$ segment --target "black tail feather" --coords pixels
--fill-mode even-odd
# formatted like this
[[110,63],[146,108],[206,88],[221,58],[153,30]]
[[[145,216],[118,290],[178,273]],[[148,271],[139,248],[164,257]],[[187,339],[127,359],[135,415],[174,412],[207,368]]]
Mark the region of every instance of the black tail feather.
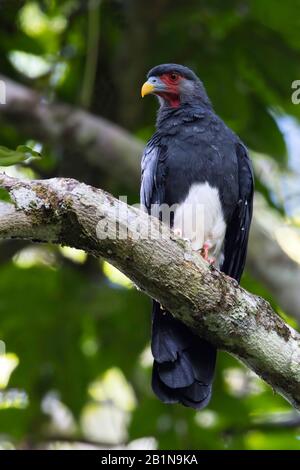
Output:
[[175,319],[170,313],[161,310],[159,303],[153,300],[152,335],[152,351],[154,359],[152,382],[152,387],[155,394],[165,403],[182,403],[183,405],[199,409],[207,405],[210,399],[216,358],[216,350],[211,344],[195,335],[181,322]]

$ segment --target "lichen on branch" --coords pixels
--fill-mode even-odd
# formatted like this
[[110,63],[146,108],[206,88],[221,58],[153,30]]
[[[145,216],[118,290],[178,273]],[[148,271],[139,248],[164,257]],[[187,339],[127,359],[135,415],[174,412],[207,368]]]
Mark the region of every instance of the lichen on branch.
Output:
[[[204,337],[217,346],[233,354],[246,364],[296,407],[300,410],[300,335],[279,317],[265,300],[249,293],[243,289],[233,280],[205,262],[202,257],[193,251],[189,243],[175,238],[169,228],[140,210],[129,206],[103,191],[71,179],[57,178],[39,181],[19,180],[0,173],[0,187],[8,192],[12,202],[0,202],[0,239],[18,238],[62,244],[85,250],[95,256],[107,259],[131,279],[137,286],[151,297],[156,299],[176,317],[185,323],[198,334]],[[152,237],[142,236],[150,231]],[[116,233],[127,234],[120,238]]]

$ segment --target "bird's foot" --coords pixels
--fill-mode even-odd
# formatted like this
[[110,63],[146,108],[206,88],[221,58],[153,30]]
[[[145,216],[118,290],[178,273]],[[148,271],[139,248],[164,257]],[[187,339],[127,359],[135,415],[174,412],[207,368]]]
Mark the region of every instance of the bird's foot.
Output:
[[203,245],[200,251],[201,256],[211,265],[212,265],[215,263],[216,259],[213,257],[209,257],[209,251],[212,247],[212,244],[210,240],[206,240]]

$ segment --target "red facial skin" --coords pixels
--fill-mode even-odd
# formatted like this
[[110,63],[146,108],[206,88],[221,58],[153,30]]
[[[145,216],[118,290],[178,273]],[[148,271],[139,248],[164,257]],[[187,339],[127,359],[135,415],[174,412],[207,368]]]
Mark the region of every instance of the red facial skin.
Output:
[[183,77],[177,74],[173,73],[168,73],[170,74],[164,74],[160,76],[161,81],[167,86],[168,90],[169,91],[156,93],[160,96],[167,102],[170,107],[176,108],[180,106],[180,93],[179,89],[180,81],[181,81]]

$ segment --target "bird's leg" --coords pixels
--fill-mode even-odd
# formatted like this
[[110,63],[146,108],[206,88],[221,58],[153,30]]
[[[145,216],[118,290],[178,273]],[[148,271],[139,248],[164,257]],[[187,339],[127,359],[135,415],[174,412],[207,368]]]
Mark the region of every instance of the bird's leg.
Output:
[[209,257],[209,251],[212,246],[210,240],[206,240],[203,245],[200,251],[201,254],[203,258],[207,261],[208,261]]
[[210,240],[206,240],[203,245],[200,251],[201,256],[211,265],[212,265],[215,263],[216,259],[212,257],[209,257],[209,251],[212,247],[213,246]]
[[[209,251],[213,246],[211,240],[207,239],[204,243],[200,251],[201,256],[211,265],[212,265],[216,262],[216,258],[214,257],[209,257]],[[179,228],[175,228],[174,231],[174,235],[177,237],[181,238],[185,241],[192,241],[187,238],[183,238],[183,237],[183,234],[181,229]],[[161,307],[162,309],[163,311],[163,307]]]

